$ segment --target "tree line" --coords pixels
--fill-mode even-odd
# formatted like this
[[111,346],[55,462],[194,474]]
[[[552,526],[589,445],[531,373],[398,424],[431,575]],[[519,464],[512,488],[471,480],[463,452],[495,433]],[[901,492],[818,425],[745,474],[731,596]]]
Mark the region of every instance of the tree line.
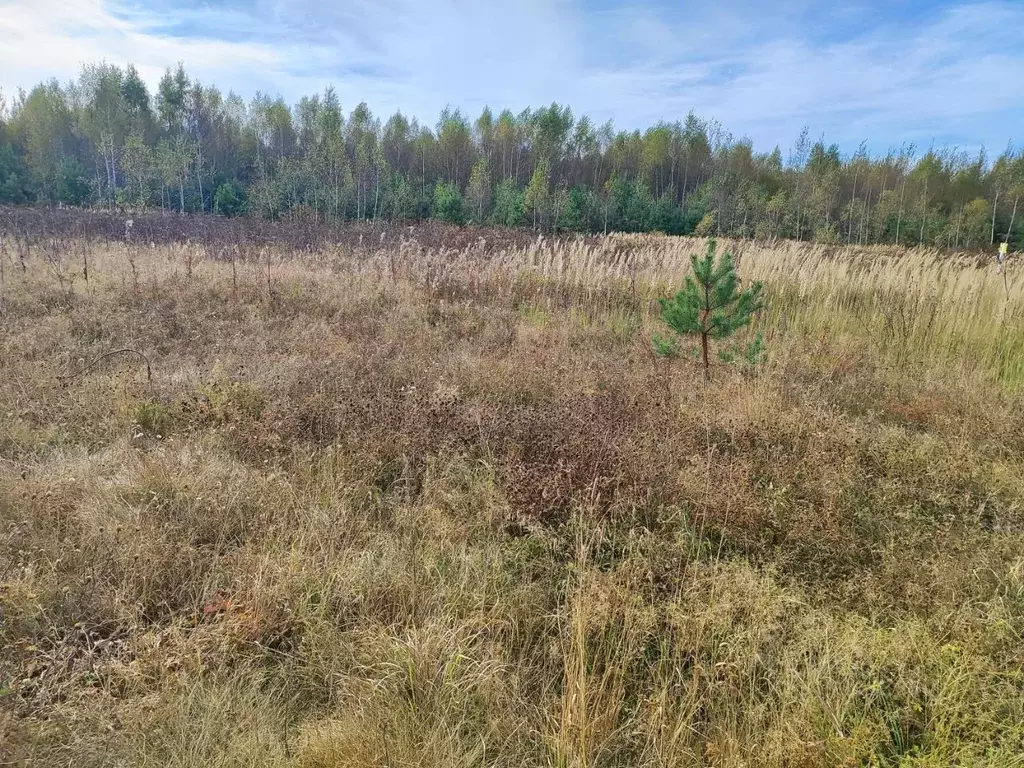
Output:
[[682,120],[633,131],[615,130],[611,122],[599,125],[561,105],[496,114],[486,107],[476,119],[447,107],[432,127],[398,113],[382,121],[363,102],[346,114],[332,88],[293,104],[260,93],[249,101],[191,79],[182,64],[166,71],[153,94],[134,68],[101,63],[84,66],[77,80],[63,86],[54,79],[0,102],[0,204],[148,207],[175,211],[339,221],[377,219],[490,223],[545,231],[590,232],[625,231],[812,240],[827,243],[885,243],[978,249],[1008,240],[1014,248],[1024,247],[1024,153],[1009,147],[997,157],[909,145],[874,157],[862,146],[850,156],[803,131],[788,151],[755,152],[751,140],[732,136],[719,122],[689,114]]

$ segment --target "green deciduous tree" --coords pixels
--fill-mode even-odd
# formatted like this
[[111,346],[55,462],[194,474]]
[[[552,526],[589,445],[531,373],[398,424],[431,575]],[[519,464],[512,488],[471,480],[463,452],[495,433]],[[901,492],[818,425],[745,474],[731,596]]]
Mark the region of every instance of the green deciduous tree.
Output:
[[0,95],[0,204],[22,204],[31,202],[34,196],[28,169],[21,151],[11,140],[6,122],[6,106],[1,92]]
[[145,205],[149,196],[149,179],[153,169],[153,154],[140,134],[132,134],[126,138],[121,157],[121,164],[125,177],[125,187],[128,198],[134,204]]
[[470,214],[476,221],[483,221],[489,211],[491,203],[491,185],[486,160],[481,158],[473,167],[466,193],[466,200]]
[[978,197],[965,204],[962,210],[962,234],[964,246],[968,248],[981,246],[989,242],[990,234],[991,204],[985,199]]
[[546,163],[542,162],[537,165],[524,194],[524,203],[527,213],[531,215],[534,229],[542,228],[544,224],[550,208],[550,196],[548,188],[548,169]]
[[[71,160],[75,160],[75,122],[64,93],[56,81],[37,86],[17,104],[11,122],[11,134],[22,148],[24,157],[34,186],[41,202],[72,202],[61,197],[66,168]],[[76,169],[81,167],[81,162],[74,162]]]
[[[539,230],[660,232],[774,240],[792,238],[839,244],[889,243],[975,249],[1006,240],[1014,251],[1024,246],[1024,154],[1011,146],[992,159],[951,149],[931,150],[919,158],[913,144],[872,158],[863,144],[845,156],[840,147],[802,132],[783,163],[784,147],[758,153],[749,139],[732,137],[721,124],[694,115],[639,130],[616,130],[610,121],[599,126],[561,104],[496,114],[485,108],[473,122],[455,108],[444,109],[433,131],[398,111],[382,124],[364,103],[345,114],[332,88],[290,103],[260,93],[250,100],[200,84],[180,65],[167,69],[151,97],[136,68],[88,63],[74,84],[44,83],[9,100],[0,117],[0,200],[13,203],[152,204],[159,189],[161,206],[187,211],[212,211],[216,188],[229,181],[245,190],[249,214],[334,220],[430,217],[437,181],[451,183],[465,196],[463,216],[513,226],[529,224]],[[987,238],[978,236],[987,209]]]

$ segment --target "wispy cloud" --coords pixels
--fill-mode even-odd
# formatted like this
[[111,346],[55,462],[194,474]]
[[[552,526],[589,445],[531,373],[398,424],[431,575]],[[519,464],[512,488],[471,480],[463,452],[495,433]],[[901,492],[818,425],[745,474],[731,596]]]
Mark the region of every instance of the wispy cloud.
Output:
[[864,0],[834,11],[810,0],[782,0],[769,4],[747,0],[681,4],[658,0],[524,0],[510,5],[481,0],[344,0],[332,4],[314,0],[229,0],[216,5],[190,0],[172,5],[111,0],[0,0],[0,85],[6,92],[54,76],[68,80],[87,61],[134,62],[152,84],[167,65],[183,60],[193,76],[249,96],[259,89],[294,99],[333,83],[346,107],[365,100],[381,115],[398,109],[431,122],[446,103],[474,112],[485,104],[516,109],[558,101],[600,121],[612,117],[620,127],[643,127],[659,119],[676,120],[692,109],[763,147],[790,144],[803,124],[850,149],[864,139],[877,148],[907,140],[1002,148],[1024,117],[1024,54],[1015,37],[1024,24],[1024,5],[1016,0],[910,0],[900,3]]
[[[671,119],[689,109],[719,118],[731,131],[752,136],[759,144],[789,143],[804,124],[850,147],[865,139],[877,146],[906,140],[1002,147],[1024,114],[1024,52],[1013,42],[1014,30],[1024,26],[1024,4],[991,1],[941,9],[913,24],[889,24],[883,14],[836,39],[830,27],[813,26],[797,7],[780,12],[775,24],[753,35],[744,19],[719,18],[717,24],[695,17],[665,23],[679,29],[684,41],[686,26],[718,30],[714,52],[708,53],[706,40],[699,38],[696,52],[683,45],[667,67],[662,59],[623,71],[612,65],[585,75],[581,81],[586,100],[624,120],[646,123],[659,119]],[[695,61],[708,69],[695,83]]]
[[285,71],[286,61],[281,52],[269,44],[254,42],[233,42],[212,37],[177,37],[152,34],[133,19],[116,13],[103,0],[81,0],[71,3],[54,0],[0,0],[0,38],[5,42],[0,48],[0,87],[11,93],[17,87],[30,87],[37,82],[55,77],[63,81],[75,77],[84,63],[105,60],[115,63],[134,62],[144,77],[155,83],[165,66],[184,59],[210,77],[221,76],[228,80],[237,79],[239,73],[267,68]]

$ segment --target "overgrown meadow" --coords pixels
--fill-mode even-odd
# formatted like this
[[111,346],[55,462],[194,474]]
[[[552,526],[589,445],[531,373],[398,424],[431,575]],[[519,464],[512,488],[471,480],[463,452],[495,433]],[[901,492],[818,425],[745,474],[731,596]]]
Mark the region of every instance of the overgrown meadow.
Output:
[[764,360],[716,360],[706,387],[689,339],[677,360],[654,355],[651,335],[664,332],[656,300],[678,288],[704,241],[646,235],[551,239],[471,229],[365,227],[320,238],[159,237],[141,223],[101,232],[84,224],[50,230],[7,227],[0,247],[0,764],[47,766],[559,766],[1023,766],[1024,740],[1024,274],[1013,260],[1003,275],[992,262],[915,250],[730,242],[744,281],[763,280],[767,306],[735,343],[763,335]]

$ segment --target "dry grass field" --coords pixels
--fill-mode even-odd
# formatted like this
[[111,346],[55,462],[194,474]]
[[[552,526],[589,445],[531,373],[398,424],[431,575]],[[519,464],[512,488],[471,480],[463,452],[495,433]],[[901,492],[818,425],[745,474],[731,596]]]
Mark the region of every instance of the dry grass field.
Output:
[[655,300],[680,282],[701,241],[651,236],[498,244],[462,237],[458,247],[418,244],[412,231],[399,243],[366,241],[300,251],[80,239],[32,245],[6,238],[0,316],[0,765],[195,767],[631,766],[1024,766],[1024,273],[997,274],[993,263],[914,251],[736,243],[742,276],[766,282],[767,306],[751,332],[763,332],[768,358],[758,367],[718,363],[706,389],[694,360],[656,358],[650,336],[660,330]]

